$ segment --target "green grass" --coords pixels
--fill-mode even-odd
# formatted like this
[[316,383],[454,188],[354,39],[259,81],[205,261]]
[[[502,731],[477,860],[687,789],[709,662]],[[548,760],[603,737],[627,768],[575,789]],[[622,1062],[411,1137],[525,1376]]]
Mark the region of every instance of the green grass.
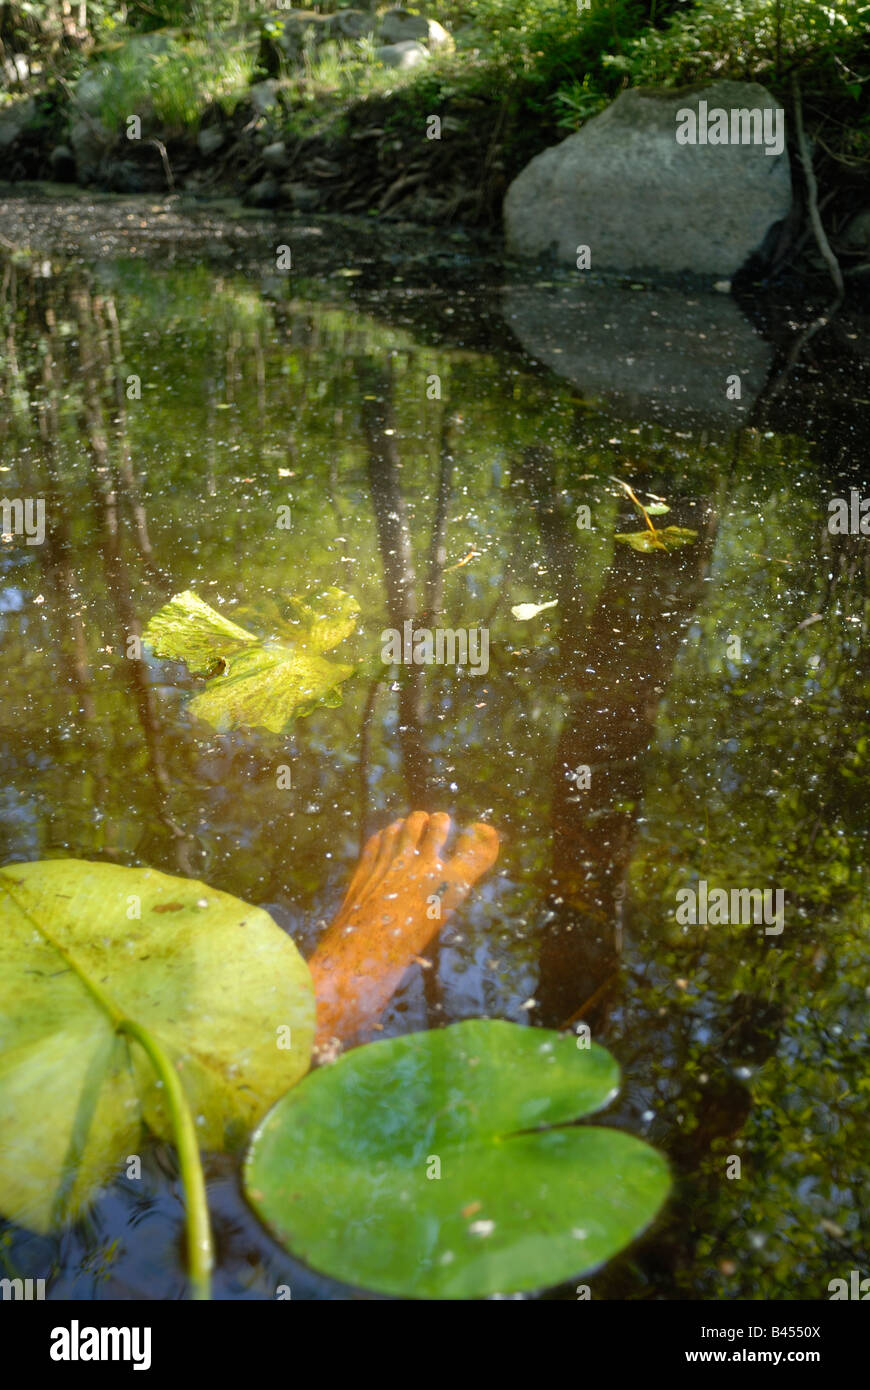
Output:
[[97,114],[108,128],[121,128],[127,117],[135,114],[143,117],[143,126],[149,117],[166,132],[172,134],[196,129],[205,108],[214,101],[230,111],[241,98],[254,77],[254,55],[241,45],[209,44],[204,39],[195,38],[188,40],[170,40],[162,51],[144,51],[141,43],[121,47],[100,65],[106,78]]
[[[576,0],[463,0],[450,4],[436,2],[424,9],[459,34],[457,52],[434,54],[426,64],[403,73],[376,63],[372,39],[328,41],[304,55],[302,63],[282,72],[287,130],[298,135],[340,131],[357,104],[388,98],[391,108],[389,123],[398,127],[440,110],[453,98],[477,98],[500,111],[499,137],[512,164],[575,129],[597,113],[626,85],[675,85],[722,77],[762,81],[781,97],[787,94],[789,72],[799,70],[810,116],[813,96],[822,112],[833,110],[842,129],[850,128],[849,150],[861,160],[868,142],[870,0],[708,0],[690,6],[678,0],[592,0],[590,9],[578,9]],[[154,51],[124,43],[101,63],[108,77],[99,114],[107,125],[118,129],[131,113],[148,117],[170,133],[195,129],[206,106],[216,102],[231,111],[257,73],[255,25],[245,38],[239,30],[154,33]]]

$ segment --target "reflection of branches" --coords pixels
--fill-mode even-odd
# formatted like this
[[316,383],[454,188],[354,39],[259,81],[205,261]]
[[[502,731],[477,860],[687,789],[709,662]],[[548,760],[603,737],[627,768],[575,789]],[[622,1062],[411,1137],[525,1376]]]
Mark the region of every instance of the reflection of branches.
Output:
[[432,617],[441,613],[443,598],[443,576],[446,557],[445,539],[447,519],[452,491],[452,477],[454,464],[453,447],[457,423],[454,417],[445,412],[442,422],[439,456],[439,474],[435,514],[430,542],[429,561],[424,603],[426,613]]
[[[400,463],[392,414],[392,379],[387,371],[362,359],[357,369],[361,387],[363,426],[368,449],[367,469],[386,587],[387,606],[392,626],[401,633],[406,622],[413,622],[416,616],[415,577],[406,507],[399,484]],[[423,740],[423,682],[421,669],[414,665],[403,669],[399,686],[399,739],[408,794],[412,807],[425,807],[429,786],[428,761]]]
[[[577,530],[570,523],[557,489],[554,462],[550,449],[530,447],[514,464],[514,474],[524,485],[535,514],[548,569],[552,572],[559,600],[559,647],[565,682],[573,696],[558,742],[553,777],[553,855],[554,911],[541,944],[539,998],[543,1021],[555,1026],[568,1015],[576,1019],[578,997],[588,1011],[599,1009],[611,989],[621,943],[621,899],[645,786],[645,755],[653,737],[658,691],[665,685],[678,648],[684,622],[696,607],[713,537],[703,537],[691,551],[662,554],[657,562],[677,591],[668,599],[672,617],[665,632],[651,621],[638,621],[656,602],[648,570],[638,565],[636,553],[617,546],[596,607],[587,619],[582,584],[578,580]],[[596,769],[580,797],[574,797],[565,770],[582,766]],[[613,630],[622,634],[619,649],[614,653]]]
[[134,476],[127,434],[126,402],[122,372],[123,355],[118,317],[113,298],[107,297],[102,304],[111,332],[112,358],[108,350],[108,336],[104,330],[99,336],[101,355],[115,382],[115,400],[120,478],[123,482],[122,497],[130,506],[138,548],[149,571],[153,573],[152,549],[147,527],[147,519],[144,505]]
[[[406,622],[413,624],[416,618],[415,574],[407,513],[399,482],[400,464],[392,412],[392,377],[388,372],[364,359],[358,363],[363,426],[368,450],[368,476],[384,573],[388,611],[393,627],[402,634]],[[411,809],[429,809],[431,770],[424,739],[425,712],[423,674],[419,666],[402,667],[398,698],[399,740]],[[438,486],[425,589],[425,615],[430,618],[442,612],[446,530],[452,489],[453,455],[456,421],[445,415],[440,436]],[[361,841],[365,840],[367,805],[367,765],[369,753],[369,728],[379,682],[371,687],[361,733],[361,784],[362,804]],[[424,991],[430,1016],[443,1008],[438,970],[425,972]]]
[[378,695],[385,687],[385,682],[375,678],[370,685],[360,726],[359,780],[360,796],[360,810],[359,814],[360,832],[360,851],[369,835],[369,797],[368,776],[371,748],[371,729]]
[[[192,872],[189,862],[191,838],[176,823],[168,809],[171,786],[159,733],[153,692],[148,677],[147,666],[141,656],[142,627],[132,599],[127,569],[122,553],[118,519],[118,492],[123,490],[110,460],[96,367],[105,357],[98,347],[99,316],[88,290],[83,286],[75,296],[79,328],[80,371],[83,384],[83,417],[94,465],[91,476],[92,487],[103,524],[102,550],[107,589],[115,608],[125,646],[124,667],[134,700],[148,755],[148,765],[157,796],[158,816],[175,840],[178,868],[187,875]],[[137,651],[133,654],[125,648],[133,638]]]

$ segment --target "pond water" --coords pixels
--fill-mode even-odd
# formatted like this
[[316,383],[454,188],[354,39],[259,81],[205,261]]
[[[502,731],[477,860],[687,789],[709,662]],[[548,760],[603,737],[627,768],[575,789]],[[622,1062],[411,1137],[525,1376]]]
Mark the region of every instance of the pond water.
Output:
[[[830,498],[870,492],[858,421],[867,406],[835,380],[825,421],[793,395],[772,426],[746,396],[727,414],[724,375],[711,358],[708,408],[691,337],[668,336],[671,384],[653,371],[625,387],[626,348],[618,297],[585,306],[589,321],[616,324],[611,361],[597,339],[565,348],[567,280],[531,275],[502,295],[497,267],[474,259],[462,241],[385,258],[376,272],[341,245],[316,268],[277,269],[274,230],[250,226],[243,242],[173,240],[170,254],[126,242],[77,255],[7,256],[0,268],[2,335],[0,495],[46,499],[45,543],[3,542],[0,599],[0,863],[77,856],[189,875],[266,908],[308,955],[339,902],[364,836],[413,809],[446,810],[458,825],[486,819],[503,835],[499,863],[430,952],[433,969],[412,968],[377,1037],[483,1016],[554,1027],[583,1018],[622,1066],[623,1089],[602,1118],[666,1152],[675,1177],[673,1197],[644,1239],[586,1280],[595,1298],[825,1299],[829,1279],[866,1268],[867,1147],[867,776],[870,723],[867,537],[828,532]],[[331,583],[353,593],[362,612],[341,656],[360,664],[338,707],[318,709],[277,736],[261,730],[217,734],[186,711],[199,682],[176,662],[128,659],[128,641],[172,595],[190,588],[222,612],[270,596],[304,595]],[[152,1144],[139,1182],[120,1176],[83,1222],[53,1238],[5,1226],[0,1253],[7,1272],[49,1278],[49,1298],[172,1298],[184,1295],[183,1204],[172,1151]],[[343,1298],[350,1291],[289,1259],[261,1228],[241,1197],[235,1159],[207,1160],[220,1298]],[[483,627],[489,634],[487,669],[380,665],[381,632],[411,617],[430,629]],[[678,892],[713,886],[783,890],[783,927],[678,923]],[[642,551],[614,538],[647,526],[621,484],[671,509],[652,520],[698,533],[682,549]],[[648,309],[636,351],[661,361]],[[705,342],[703,299],[686,316]],[[764,375],[754,339],[745,372]],[[553,605],[522,621],[513,606]],[[653,290],[622,286],[625,306]],[[278,787],[278,766],[292,768],[292,787]],[[549,352],[523,352],[544,334]],[[543,1296],[574,1299],[573,1285]],[[690,400],[678,392],[682,359]]]

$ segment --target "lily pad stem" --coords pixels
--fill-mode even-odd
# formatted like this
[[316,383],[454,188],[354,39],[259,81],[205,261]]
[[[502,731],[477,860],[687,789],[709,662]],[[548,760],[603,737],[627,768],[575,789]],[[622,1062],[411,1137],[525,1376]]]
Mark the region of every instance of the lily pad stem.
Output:
[[185,1196],[186,1223],[190,1279],[195,1301],[210,1299],[211,1272],[213,1265],[213,1248],[206,1196],[205,1183],[194,1124],[182,1086],[174,1066],[161,1045],[150,1032],[132,1019],[122,1018],[117,1025],[117,1031],[128,1035],[139,1043],[150,1059],[163,1086],[172,1126]]

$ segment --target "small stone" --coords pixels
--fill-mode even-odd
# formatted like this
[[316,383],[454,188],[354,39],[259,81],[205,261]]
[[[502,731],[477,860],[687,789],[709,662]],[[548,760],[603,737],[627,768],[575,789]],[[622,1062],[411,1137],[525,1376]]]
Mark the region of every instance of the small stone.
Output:
[[278,104],[278,95],[279,83],[273,79],[267,79],[250,87],[248,91],[248,97],[258,115],[263,115]]
[[271,175],[267,176],[249,188],[245,195],[245,202],[250,206],[261,208],[271,208],[276,206],[279,200],[280,192],[279,185]]
[[409,69],[428,61],[430,57],[428,49],[420,42],[411,40],[380,46],[375,51],[376,59],[385,66],[403,70]]
[[321,201],[321,194],[318,189],[302,182],[290,181],[282,184],[282,193],[294,210],[301,212],[309,212],[319,208]]
[[36,102],[31,96],[12,101],[0,108],[0,148],[10,147],[21,137],[36,117]]
[[360,39],[374,33],[376,23],[375,16],[356,9],[348,9],[337,12],[333,17],[330,28],[332,34],[355,40]]
[[279,140],[265,146],[262,152],[263,161],[269,169],[274,170],[282,169],[287,164],[287,155],[286,146],[283,141]]
[[216,153],[225,143],[225,135],[218,126],[210,126],[199,130],[197,137],[197,145],[201,154],[207,158]]
[[865,209],[858,212],[849,222],[845,231],[844,240],[846,246],[855,251],[861,251],[870,250],[870,209]]
[[386,11],[381,20],[380,37],[384,45],[394,45],[408,41],[417,41],[424,44],[430,49],[453,48],[453,40],[447,31],[436,21],[400,8]]
[[76,167],[75,157],[69,146],[62,144],[53,149],[49,157],[49,163],[53,177],[59,181],[69,181],[75,177]]

